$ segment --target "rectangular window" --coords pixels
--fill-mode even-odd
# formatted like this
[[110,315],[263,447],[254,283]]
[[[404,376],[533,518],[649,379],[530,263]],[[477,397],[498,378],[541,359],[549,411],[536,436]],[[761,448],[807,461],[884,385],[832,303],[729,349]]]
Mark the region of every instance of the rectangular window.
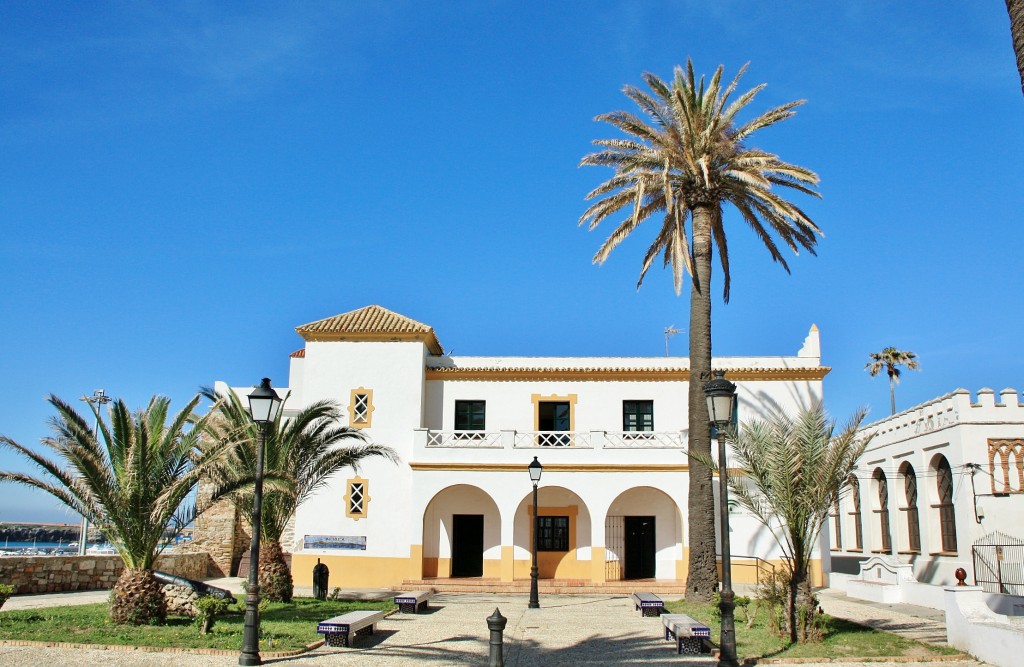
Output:
[[538,516],[537,521],[537,547],[538,551],[565,552],[569,550],[569,516]]
[[915,506],[906,508],[907,515],[908,535],[908,546],[910,551],[915,552],[920,552],[921,548],[918,508]]
[[552,432],[571,431],[571,411],[569,402],[553,401],[545,401],[538,404],[538,430],[542,432],[538,440],[539,446],[571,446],[572,438],[569,434],[564,435]]
[[455,415],[454,426],[455,430],[485,430],[485,401],[481,400],[455,400]]
[[538,430],[543,431],[567,431],[571,430],[570,421],[570,406],[569,402],[554,401],[544,401],[539,403],[538,410]]
[[623,400],[623,431],[628,432],[653,431],[653,400]]

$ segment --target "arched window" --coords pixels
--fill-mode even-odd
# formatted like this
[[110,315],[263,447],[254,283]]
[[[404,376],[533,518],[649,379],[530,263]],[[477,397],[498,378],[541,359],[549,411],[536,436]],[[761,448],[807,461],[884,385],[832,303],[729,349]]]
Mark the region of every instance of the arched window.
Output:
[[949,464],[945,457],[940,456],[936,465],[938,498],[939,502],[935,507],[939,510],[939,521],[942,544],[942,551],[953,553],[957,552],[957,544],[953,497],[953,475]]
[[834,532],[833,541],[833,550],[842,550],[842,542],[841,517],[838,497],[834,503],[830,512],[833,523]]
[[860,493],[859,482],[855,476],[851,475],[849,479],[850,493],[852,508],[850,513],[854,528],[855,550],[863,550],[863,544]]
[[888,508],[888,495],[887,480],[883,471],[879,468],[874,471],[873,478],[877,489],[878,497],[878,509],[874,511],[878,514],[881,542],[881,551],[891,554],[892,548],[891,541],[890,520]]
[[912,466],[908,463],[903,466],[904,489],[906,505],[904,509],[906,513],[908,544],[908,550],[912,552],[920,552],[920,532],[918,506],[918,494],[916,474]]

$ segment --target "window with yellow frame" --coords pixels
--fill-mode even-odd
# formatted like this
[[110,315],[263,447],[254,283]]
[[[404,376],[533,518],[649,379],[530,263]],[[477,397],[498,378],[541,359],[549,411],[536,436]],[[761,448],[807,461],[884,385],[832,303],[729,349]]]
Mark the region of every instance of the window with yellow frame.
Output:
[[374,410],[373,401],[373,391],[364,387],[350,390],[350,402],[348,409],[350,419],[349,426],[355,428],[367,428],[371,426],[372,414]]
[[368,480],[358,476],[348,480],[346,485],[347,491],[344,499],[347,517],[357,520],[368,516],[368,505],[370,498],[368,491]]

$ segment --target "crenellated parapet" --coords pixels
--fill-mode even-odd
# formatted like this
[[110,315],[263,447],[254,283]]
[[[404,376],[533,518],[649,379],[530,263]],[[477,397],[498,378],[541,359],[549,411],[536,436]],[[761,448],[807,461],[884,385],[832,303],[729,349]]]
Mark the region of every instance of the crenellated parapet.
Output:
[[1018,391],[1009,387],[997,393],[989,388],[981,388],[973,399],[969,390],[961,388],[950,393],[923,403],[886,418],[862,427],[862,432],[875,434],[871,448],[875,448],[960,424],[979,424],[1024,423],[1024,404]]

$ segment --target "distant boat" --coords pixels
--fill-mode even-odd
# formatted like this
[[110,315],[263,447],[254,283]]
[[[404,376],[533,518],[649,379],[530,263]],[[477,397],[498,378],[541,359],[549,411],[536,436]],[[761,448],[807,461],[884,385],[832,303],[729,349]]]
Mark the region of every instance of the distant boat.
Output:
[[90,555],[114,555],[118,553],[109,542],[101,545],[95,545],[87,549],[86,553]]

